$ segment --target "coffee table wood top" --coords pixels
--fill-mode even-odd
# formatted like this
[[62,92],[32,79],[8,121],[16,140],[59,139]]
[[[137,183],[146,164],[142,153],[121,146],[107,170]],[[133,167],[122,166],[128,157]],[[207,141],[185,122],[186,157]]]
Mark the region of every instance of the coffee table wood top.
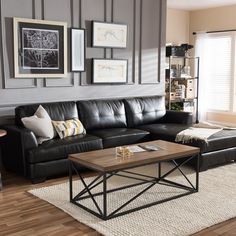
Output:
[[[120,157],[116,157],[115,148],[110,148],[106,149],[87,152],[74,154],[70,154],[68,158],[72,161],[76,163],[80,164],[90,169],[97,171],[105,172],[112,171],[117,171],[122,169],[135,167],[159,162],[160,161],[166,161],[194,155],[198,154],[200,150],[199,148],[165,141],[159,140],[154,141],[142,143],[143,144],[157,145],[161,149],[156,151],[147,151],[135,153],[132,156],[124,158]],[[132,144],[128,146],[133,146]]]

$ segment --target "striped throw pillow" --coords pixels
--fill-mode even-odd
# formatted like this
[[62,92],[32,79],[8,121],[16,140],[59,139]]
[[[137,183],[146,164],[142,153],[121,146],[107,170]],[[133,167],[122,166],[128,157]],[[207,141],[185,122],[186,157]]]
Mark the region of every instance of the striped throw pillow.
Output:
[[60,138],[62,139],[67,137],[76,135],[81,134],[85,134],[86,132],[86,131],[83,126],[79,119],[75,118],[73,119],[72,119],[64,121],[52,121],[53,124]]

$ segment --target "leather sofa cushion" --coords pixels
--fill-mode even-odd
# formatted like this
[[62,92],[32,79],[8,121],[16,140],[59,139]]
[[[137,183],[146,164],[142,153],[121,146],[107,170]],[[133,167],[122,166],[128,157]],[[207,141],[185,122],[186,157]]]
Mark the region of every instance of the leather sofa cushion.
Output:
[[102,149],[102,140],[99,138],[92,135],[86,134],[87,135],[80,134],[82,135],[73,136],[62,139],[58,138],[47,141],[40,145],[38,147],[27,151],[27,162],[31,163],[35,163],[44,162],[67,158],[68,154],[83,152],[95,150]]
[[165,97],[163,96],[155,96],[151,97],[135,98],[130,99],[126,99],[124,100],[127,117],[128,127],[135,127],[141,125],[153,123],[157,123],[165,114],[166,113],[165,104]]
[[[219,150],[228,148],[235,147],[236,141],[236,130],[223,130],[209,137],[207,145],[204,141],[199,141],[194,140],[189,143],[184,143],[187,145],[195,146],[200,148],[201,149],[201,153],[211,152]],[[165,123],[161,124],[151,124],[137,127],[140,129],[146,130],[146,131],[150,132],[151,139],[162,139],[168,141],[174,142],[176,135],[181,131],[188,128],[190,125],[177,124],[171,123]]]
[[236,146],[236,130],[223,130],[216,133],[208,138],[208,144],[201,142],[197,141],[193,141],[191,144],[191,145],[200,147],[201,148],[201,152],[203,153],[221,150],[222,149],[231,148]]
[[59,121],[72,119],[74,118],[78,118],[78,113],[76,105],[76,102],[72,101],[68,101],[70,102],[62,102],[48,103],[44,103],[28,105],[20,106],[15,109],[15,121],[17,125],[23,125],[21,119],[21,118],[30,116],[34,115],[34,114],[39,106],[40,105],[44,106],[43,107],[48,113],[51,119]]
[[167,123],[184,124],[189,125],[193,124],[193,114],[190,112],[179,111],[171,110],[166,110],[166,114],[157,122],[160,123]]
[[160,139],[173,142],[175,141],[176,134],[183,130],[188,128],[190,126],[188,125],[181,124],[167,123],[161,123],[159,124],[151,124],[140,126],[137,128],[150,132],[151,139],[155,140]]
[[86,130],[96,129],[111,128],[120,128],[125,127],[127,126],[126,121],[126,117],[124,104],[122,100],[92,100],[88,101],[79,101],[77,102],[80,118]]
[[101,138],[102,138],[103,142],[103,147],[106,148],[119,146],[123,145],[127,145],[140,142],[147,141],[147,140],[149,133],[149,132],[142,130],[137,129],[117,128],[113,128],[111,129],[103,129],[99,130],[91,131],[92,134]]

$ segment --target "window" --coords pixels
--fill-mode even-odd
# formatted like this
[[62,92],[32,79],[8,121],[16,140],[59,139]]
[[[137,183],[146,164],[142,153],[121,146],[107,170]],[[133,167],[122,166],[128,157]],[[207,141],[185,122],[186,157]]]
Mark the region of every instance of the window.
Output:
[[232,43],[232,38],[229,36],[220,36],[216,37],[212,36],[214,37],[209,37],[209,40],[207,42],[208,50],[207,54],[209,55],[208,63],[209,73],[209,98],[208,109],[213,110],[231,111],[231,102],[230,100],[231,96],[231,83],[233,79],[232,68],[231,56],[232,50],[231,51]]
[[236,95],[235,82],[236,78],[235,74],[236,70],[235,61],[236,56],[235,49],[236,36],[236,32],[229,32],[225,33],[210,33],[198,34],[196,40],[196,56],[200,56],[200,71],[199,106],[200,112],[222,112],[231,113],[236,112]]

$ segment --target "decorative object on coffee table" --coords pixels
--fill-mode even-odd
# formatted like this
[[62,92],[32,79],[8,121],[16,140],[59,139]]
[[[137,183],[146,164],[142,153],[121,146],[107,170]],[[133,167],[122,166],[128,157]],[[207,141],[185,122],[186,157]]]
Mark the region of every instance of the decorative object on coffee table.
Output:
[[17,18],[13,18],[14,46],[14,72],[16,78],[55,77],[66,77],[67,71],[67,23],[63,22],[48,21],[31,19]]
[[[142,144],[152,145],[156,145],[161,148],[156,151],[139,152],[128,158],[115,158],[115,148],[111,148],[83,153],[69,155],[69,190],[70,202],[78,206],[96,216],[104,220],[108,220],[120,216],[158,204],[187,195],[198,192],[199,178],[199,148],[159,140],[148,142]],[[146,192],[157,184],[163,184],[172,187],[184,190],[185,191],[177,194],[164,199],[157,199],[153,202],[134,207],[131,203]],[[123,189],[144,185],[144,189],[133,196],[126,202],[121,204],[115,209],[110,209],[108,198],[110,193],[115,192],[119,194]],[[136,183],[112,189],[107,189],[108,181],[113,176],[118,176],[130,179],[134,179],[140,181]],[[129,169],[154,163],[158,163],[158,176],[149,176],[134,172],[129,171]],[[196,157],[196,164],[195,168],[196,176],[195,185],[191,182],[182,170],[181,167],[190,161],[195,159]],[[85,181],[80,172],[77,168],[78,164],[98,172],[98,176],[89,183]],[[166,179],[169,175],[178,169],[183,176],[188,181],[188,186]],[[73,181],[72,172],[75,172],[83,183],[84,189],[75,193],[73,190]],[[161,171],[161,163],[164,161],[172,161],[174,165],[172,169],[163,174]],[[84,199],[92,199],[95,208],[90,208],[83,204]],[[102,191],[98,192],[90,191],[100,184]],[[178,163],[175,161],[184,157],[187,159]],[[102,206],[100,206],[97,197],[101,197]],[[132,209],[127,209],[126,206],[129,206],[132,205]]]
[[[4,130],[0,129],[0,137],[2,137],[6,135],[8,133]],[[2,184],[1,171],[0,172],[0,191],[2,188]],[[0,162],[0,164],[1,164],[1,163]]]
[[130,147],[116,147],[116,158],[122,157],[123,158],[128,158],[133,155],[133,152],[128,148]]

